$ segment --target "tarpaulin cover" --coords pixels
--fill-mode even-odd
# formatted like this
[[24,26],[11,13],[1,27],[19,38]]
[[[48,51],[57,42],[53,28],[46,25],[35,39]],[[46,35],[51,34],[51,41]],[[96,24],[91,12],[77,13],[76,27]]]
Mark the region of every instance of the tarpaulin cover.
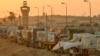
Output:
[[64,51],[66,49],[68,49],[72,47],[76,47],[81,45],[81,42],[76,42],[72,43],[68,42],[58,42],[57,45],[51,50],[56,50],[60,48],[61,47],[63,47]]

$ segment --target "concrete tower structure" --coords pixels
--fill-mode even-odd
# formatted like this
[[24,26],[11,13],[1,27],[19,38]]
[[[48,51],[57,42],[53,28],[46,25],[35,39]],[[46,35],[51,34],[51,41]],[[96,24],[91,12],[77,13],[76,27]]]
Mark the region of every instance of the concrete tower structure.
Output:
[[29,15],[30,7],[27,6],[27,1],[23,1],[23,6],[19,9],[21,9],[22,17],[22,26],[25,28],[27,28],[29,24],[28,22],[29,20],[28,19]]

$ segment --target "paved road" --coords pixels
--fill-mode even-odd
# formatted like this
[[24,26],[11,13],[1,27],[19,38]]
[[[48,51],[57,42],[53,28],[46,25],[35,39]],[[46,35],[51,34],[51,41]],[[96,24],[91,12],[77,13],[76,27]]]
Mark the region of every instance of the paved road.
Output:
[[19,45],[16,43],[8,41],[10,40],[0,38],[0,56],[59,56],[59,55],[46,50],[42,49],[36,49],[29,47],[31,48],[27,47],[23,46],[25,45]]

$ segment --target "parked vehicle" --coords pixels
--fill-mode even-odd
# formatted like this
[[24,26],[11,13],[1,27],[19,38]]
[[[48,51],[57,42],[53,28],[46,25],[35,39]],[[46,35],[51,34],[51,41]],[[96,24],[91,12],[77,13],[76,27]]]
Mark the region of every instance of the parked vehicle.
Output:
[[8,34],[9,40],[12,41],[16,42],[17,40],[17,33],[18,27],[16,26],[9,26],[7,30]]
[[0,26],[0,37],[4,37],[2,38],[7,37],[7,27],[5,26]]
[[[44,43],[41,41],[42,36],[40,38],[40,35],[44,35],[43,36],[44,38],[45,34],[44,31],[46,30],[43,28],[36,28],[33,30],[33,34],[34,40],[33,38],[34,43],[34,47],[41,48],[43,48],[42,44]],[[42,32],[42,34],[40,33]]]

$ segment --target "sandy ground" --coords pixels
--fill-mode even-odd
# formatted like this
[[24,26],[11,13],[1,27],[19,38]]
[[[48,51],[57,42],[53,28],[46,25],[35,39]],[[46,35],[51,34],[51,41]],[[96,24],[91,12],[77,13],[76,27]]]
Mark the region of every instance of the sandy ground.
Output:
[[[30,47],[25,47],[25,45],[19,45],[16,43],[8,41],[10,40],[0,38],[0,56],[61,56],[59,55],[60,54],[54,53],[45,49],[38,49]],[[96,56],[100,56],[100,52],[98,52]],[[60,55],[63,56],[70,56],[66,54],[64,55]]]
[[58,54],[48,51],[44,49],[37,49],[29,47],[25,47],[24,45],[19,45],[15,43],[9,41],[5,39],[0,39],[0,56],[60,56]]

